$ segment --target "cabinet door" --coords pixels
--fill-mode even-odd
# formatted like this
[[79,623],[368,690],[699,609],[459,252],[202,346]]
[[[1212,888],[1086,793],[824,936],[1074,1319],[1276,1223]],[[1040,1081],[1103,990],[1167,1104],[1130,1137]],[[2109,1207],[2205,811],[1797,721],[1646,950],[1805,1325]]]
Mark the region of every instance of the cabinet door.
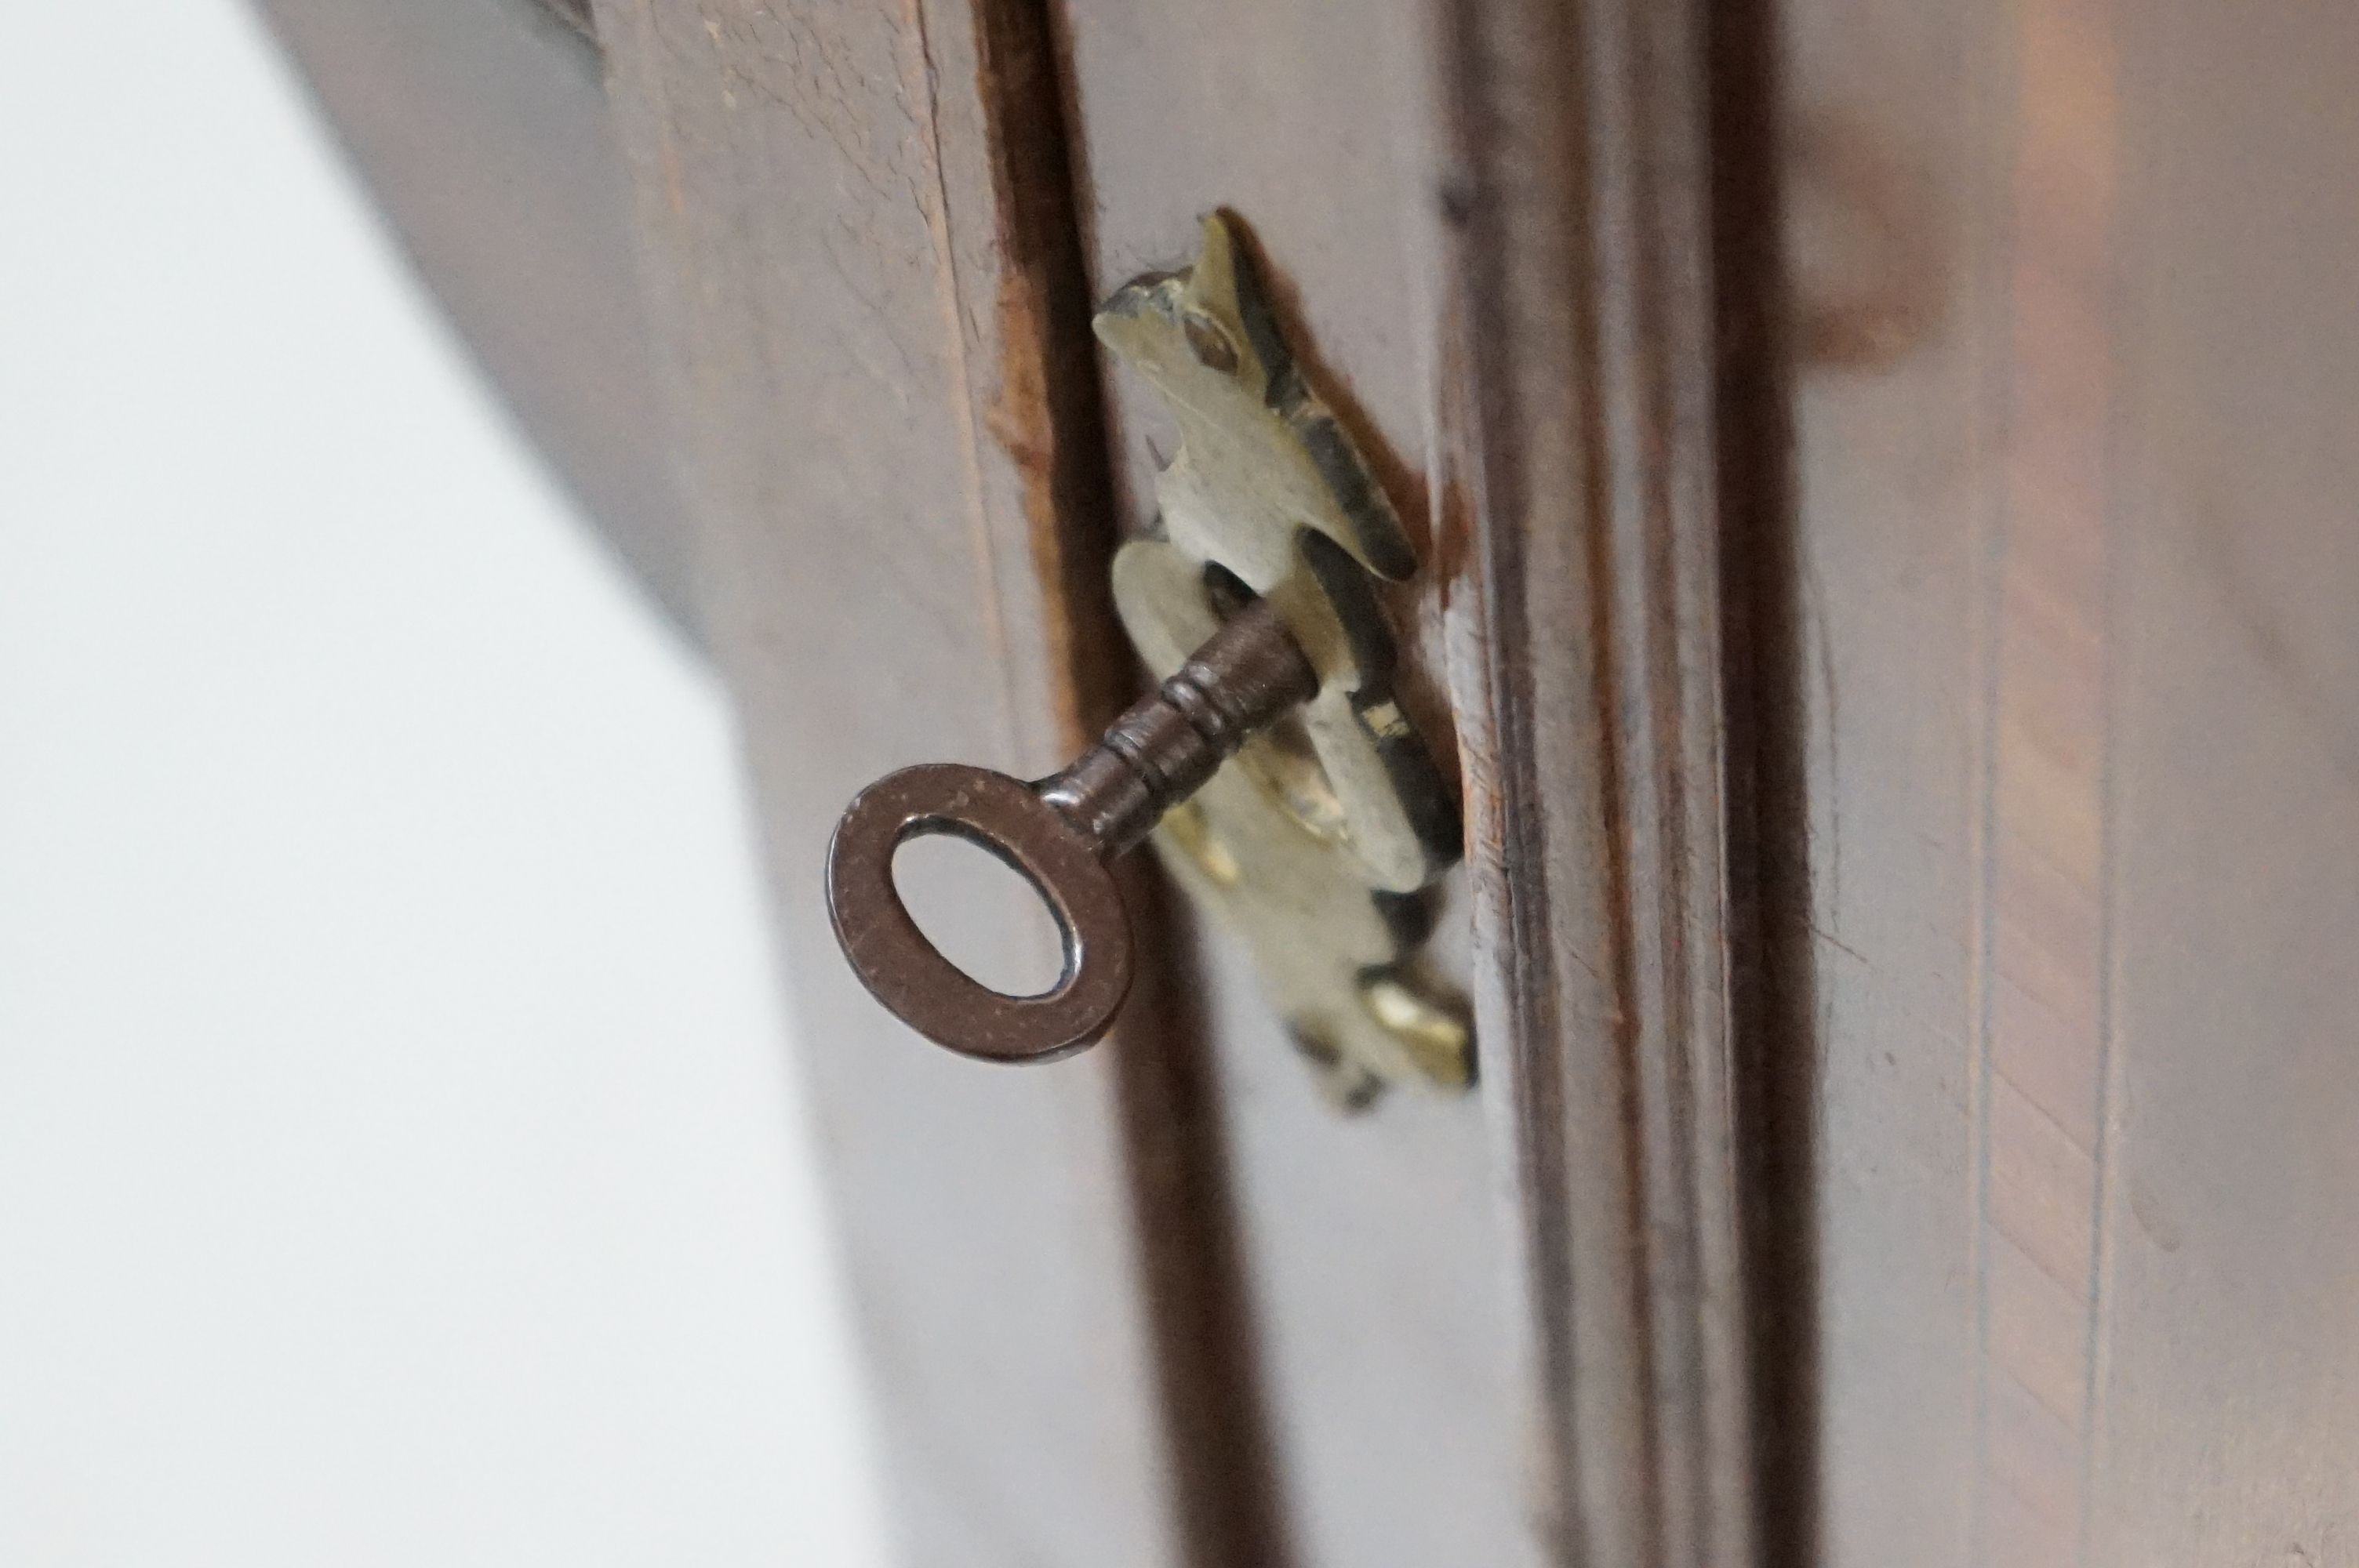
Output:
[[[2359,1269],[2359,616],[2353,442],[2359,12],[2082,0],[595,0],[597,49],[563,34],[574,75],[429,45],[482,19],[455,0],[396,24],[346,0],[267,0],[365,152],[421,255],[536,427],[701,634],[742,711],[795,1000],[857,1287],[907,1558],[915,1564],[2339,1563],[2359,1543],[2359,1345],[2345,1329]],[[825,836],[857,787],[902,763],[956,759],[1036,777],[1066,761],[1139,681],[1106,599],[1112,549],[1147,526],[1176,434],[1157,397],[1098,354],[1090,309],[1135,274],[1185,265],[1211,209],[1249,232],[1309,376],[1373,459],[1425,567],[1396,601],[1404,700],[1446,756],[1467,826],[1436,949],[1473,1006],[1481,1073],[1471,1096],[1397,1091],[1355,1119],[1323,1102],[1230,938],[1136,873],[1144,979],[1114,1040],[1075,1062],[1008,1070],[935,1052],[867,1000],[836,955],[820,903]],[[391,51],[438,93],[528,80],[484,138],[538,149],[545,209],[427,200],[351,60]],[[971,951],[1024,959],[1016,892],[977,882],[953,911]],[[532,280],[568,278],[573,328],[502,335],[563,305]],[[608,377],[518,345],[600,346]]]
[[[716,8],[660,1],[599,10],[624,138],[636,170],[680,446],[703,532],[707,627],[745,709],[804,1026],[839,1141],[839,1185],[873,1319],[889,1442],[918,1560],[1434,1563],[1600,1559],[1741,1563],[1751,1550],[1726,929],[1703,38],[1686,6],[1464,5],[1033,6],[995,0]],[[1084,330],[1089,306],[1139,271],[1184,264],[1212,208],[1252,231],[1321,392],[1343,411],[1409,516],[1429,569],[1397,610],[1409,643],[1408,700],[1462,750],[1474,854],[1446,919],[1483,1042],[1480,1096],[1394,1094],[1366,1117],[1340,1119],[1315,1091],[1225,935],[1174,926],[1153,945],[1162,975],[1109,1048],[1079,1065],[1010,1074],[937,1057],[884,1018],[853,987],[819,921],[819,849],[852,789],[895,765],[943,756],[1045,773],[1131,676],[1097,589],[1111,543],[1149,523],[1148,480],[1172,433],[1144,387],[1103,372]]]

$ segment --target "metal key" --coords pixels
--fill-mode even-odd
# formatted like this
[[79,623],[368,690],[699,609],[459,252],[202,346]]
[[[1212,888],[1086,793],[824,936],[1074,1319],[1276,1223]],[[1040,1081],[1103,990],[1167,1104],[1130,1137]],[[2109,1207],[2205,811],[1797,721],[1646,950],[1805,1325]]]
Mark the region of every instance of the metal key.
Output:
[[[1197,650],[1179,672],[1117,719],[1096,744],[1061,772],[1032,784],[963,763],[924,764],[892,773],[857,795],[838,824],[830,848],[827,889],[831,917],[842,949],[868,990],[897,1017],[936,1043],[963,1054],[997,1061],[1049,1061],[1094,1044],[1111,1026],[1132,984],[1130,925],[1108,863],[1144,839],[1166,813],[1195,793],[1249,737],[1317,694],[1319,676],[1279,616],[1262,600],[1254,600]],[[1049,904],[1062,935],[1063,965],[1059,983],[1040,995],[1015,998],[983,986],[944,957],[916,925],[893,881],[893,857],[903,842],[929,834],[953,834],[986,849],[1025,876]]]

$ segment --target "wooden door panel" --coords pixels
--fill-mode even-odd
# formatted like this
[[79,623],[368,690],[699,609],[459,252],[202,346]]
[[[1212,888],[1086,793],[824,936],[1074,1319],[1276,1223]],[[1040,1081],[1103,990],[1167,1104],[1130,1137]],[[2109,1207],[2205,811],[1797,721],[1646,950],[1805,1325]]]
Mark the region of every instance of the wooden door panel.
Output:
[[[908,1555],[921,1563],[2339,1562],[2359,1540],[2349,1301],[2359,1277],[2352,1018],[2359,932],[2359,528],[2351,524],[2359,339],[2345,296],[2359,236],[2357,21],[2339,8],[1877,0],[1388,0],[1364,5],[919,0],[906,7],[603,0],[596,16],[637,194],[660,395],[700,548],[692,608],[745,718],[789,968],[865,1318]],[[1038,775],[1067,758],[1136,675],[1104,603],[1107,552],[1151,521],[1151,474],[1177,442],[1156,397],[1100,362],[1087,312],[1134,273],[1185,263],[1213,207],[1252,231],[1312,375],[1384,471],[1427,566],[1398,601],[1409,705],[1459,766],[1470,830],[1440,946],[1475,1006],[1484,1082],[1462,1100],[1398,1089],[1357,1120],[1328,1109],[1225,936],[1161,916],[1151,878],[1134,879],[1150,970],[1115,1042],[1081,1062],[1009,1072],[941,1055],[886,1020],[839,963],[819,907],[824,835],[855,788],[902,762],[953,758]],[[506,316],[447,284],[491,357],[565,364],[542,312]],[[573,449],[647,390],[571,388],[538,421]],[[1008,903],[975,890],[969,936],[1018,955]],[[272,1],[315,50],[333,6]],[[392,135],[348,76],[355,139]]]
[[[720,11],[669,0],[625,0],[598,8],[624,142],[636,176],[684,486],[698,514],[708,635],[742,713],[802,1044],[866,1338],[896,1521],[911,1563],[1158,1564],[1212,1560],[1235,1530],[1174,1431],[1196,1379],[1233,1376],[1196,1188],[1202,1144],[1171,1091],[1188,1046],[1147,1006],[1109,1046],[1053,1071],[1008,1071],[941,1053],[899,1027],[865,995],[838,956],[821,905],[825,842],[855,790],[895,767],[949,756],[1035,775],[1070,752],[1112,684],[1098,578],[1068,568],[1103,509],[1092,385],[1063,373],[1081,340],[1056,307],[1073,238],[1060,184],[1022,173],[1044,137],[1036,53],[958,4],[902,9],[819,3]],[[970,952],[1022,941],[1006,891],[976,890],[962,911]]]
[[[669,0],[599,9],[644,213],[675,434],[703,542],[706,624],[745,713],[794,979],[879,1366],[885,1432],[915,1561],[1614,1561],[1742,1564],[1753,1552],[1729,892],[1724,835],[1703,32],[1686,6],[1603,5],[1582,17],[1520,0],[1353,15],[1305,5],[1204,20],[1147,10],[1068,13],[1066,105],[1035,90],[1041,13],[1014,3],[932,0],[902,16],[824,4],[720,13]],[[1430,570],[1402,610],[1430,724],[1468,747],[1476,944],[1468,968],[1488,1073],[1483,1101],[1396,1101],[1360,1125],[1332,1121],[1217,937],[1205,989],[1219,1072],[1196,1076],[1190,987],[1149,990],[1113,1048],[1081,1065],[1016,1075],[931,1057],[859,997],[817,921],[820,842],[856,785],[898,763],[943,755],[1038,773],[1071,743],[1120,646],[1090,601],[1103,435],[1075,348],[1077,311],[1137,265],[1180,260],[1198,213],[1218,204],[1256,224],[1323,384],[1368,438],[1423,533]],[[1136,528],[1157,424],[1116,382],[1114,489]],[[1069,221],[1044,195],[1059,107],[1081,196]]]
[[2234,16],[2180,2],[2114,16],[2121,186],[2110,348],[2117,392],[2111,427],[2105,1140],[2093,1230],[2086,1561],[2114,1566],[2158,1561],[2336,1563],[2359,1547],[2359,1349],[2351,1314],[2359,1281],[2359,329],[2348,287],[2359,264],[2359,105],[2350,91],[2359,16],[2332,5]]
[[[1328,1106],[1261,995],[1245,955],[1215,929],[1200,945],[1280,1497],[1293,1548],[1303,1563],[1516,1563],[1532,1549],[1518,1447],[1522,1427],[1494,1152],[1480,1100],[1402,1087],[1348,1120]],[[1418,5],[1159,5],[1125,3],[1063,5],[1092,293],[1103,298],[1136,274],[1183,265],[1195,252],[1199,214],[1226,208],[1248,226],[1310,372],[1389,482],[1426,569],[1397,609],[1413,705],[1425,732],[1447,749],[1453,728],[1443,686],[1443,607],[1451,589],[1425,475],[1435,449],[1439,287],[1431,222],[1433,90]],[[1153,520],[1153,473],[1178,446],[1167,411],[1143,380],[1115,373],[1107,393],[1122,526],[1135,534]],[[1440,917],[1462,967],[1466,912],[1455,903]]]
[[1974,1234],[1978,892],[1986,827],[1991,514],[1998,507],[1995,446],[2005,392],[1992,363],[2004,341],[1999,84],[2008,74],[1990,7],[1876,7],[1809,1],[1782,7],[1781,151],[1790,315],[1783,324],[1791,405],[1798,730],[1811,989],[1808,1054],[1785,1069],[1808,1074],[1810,1171],[1804,1266],[1812,1281],[1812,1497],[1817,1550],[1830,1564],[1964,1563],[1974,1498],[1978,1252]]
[[2346,696],[2359,665],[2347,430],[2359,353],[2339,284],[2359,236],[2346,159],[2355,124],[2343,82],[2359,32],[2329,9],[2232,20],[2197,5],[1902,8],[1804,0],[1786,7],[1788,191],[1799,341],[1843,299],[1919,299],[1897,330],[1838,332],[1833,346],[1881,345],[1796,365],[1797,526],[1810,593],[1810,781],[1821,1036],[1814,1064],[1821,1556],[1830,1563],[2331,1560],[2359,1501],[2350,1468],[2349,1335],[2312,1305],[2350,1293],[2350,985],[2337,958],[2356,932]]

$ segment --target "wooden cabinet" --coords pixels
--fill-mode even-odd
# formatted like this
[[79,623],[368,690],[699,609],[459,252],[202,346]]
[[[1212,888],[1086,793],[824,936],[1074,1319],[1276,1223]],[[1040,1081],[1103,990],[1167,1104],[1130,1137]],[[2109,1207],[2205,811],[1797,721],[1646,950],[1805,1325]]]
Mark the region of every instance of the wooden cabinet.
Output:
[[[735,694],[911,1563],[2332,1564],[2359,1552],[2359,713],[2358,178],[2359,11],[2082,0],[1940,5],[1884,0],[1211,0],[1211,4],[597,0],[598,51],[489,0],[444,0],[396,24],[346,0],[269,0],[431,276],[596,514],[652,569]],[[1472,1097],[1397,1091],[1353,1119],[1321,1100],[1231,945],[1139,874],[1149,970],[1114,1041],[1075,1062],[1011,1071],[932,1051],[872,1004],[837,957],[819,902],[826,833],[854,789],[898,764],[947,758],[1045,774],[1131,695],[1138,677],[1106,600],[1109,551],[1149,523],[1168,416],[1091,341],[1090,308],[1136,273],[1185,263],[1210,209],[1250,230],[1314,380],[1376,462],[1426,564],[1397,602],[1408,702],[1451,756],[1468,829],[1440,943],[1474,1010],[1483,1076]],[[535,200],[486,202],[457,149],[385,133],[380,62],[397,58],[422,125],[479,124],[476,160],[510,159]],[[967,914],[985,944],[1016,927],[980,891]]]

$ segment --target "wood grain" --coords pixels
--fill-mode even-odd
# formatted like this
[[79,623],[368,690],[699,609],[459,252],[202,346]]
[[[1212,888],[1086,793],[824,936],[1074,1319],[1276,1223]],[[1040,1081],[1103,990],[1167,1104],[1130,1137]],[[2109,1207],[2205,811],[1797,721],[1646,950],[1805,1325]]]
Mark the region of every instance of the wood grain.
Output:
[[[663,397],[706,568],[692,605],[740,701],[913,1562],[1062,1563],[2342,1563],[2359,1552],[2359,1368],[2347,1308],[2359,1289],[2359,645],[2354,316],[2359,19],[2346,8],[1863,0],[1387,0],[1372,5],[605,1],[599,8],[647,236]],[[1321,383],[1383,466],[1432,567],[1401,612],[1414,705],[1461,743],[1473,876],[1455,922],[1484,1037],[1482,1106],[1399,1098],[1358,1123],[1328,1116],[1217,935],[1197,970],[1182,920],[1147,945],[1171,957],[1112,1053],[1038,1076],[997,1074],[933,1054],[883,1022],[836,964],[815,903],[824,827],[857,784],[932,756],[1045,771],[1129,678],[1098,593],[1106,544],[1147,520],[1147,478],[1170,444],[1151,399],[1099,375],[1082,327],[1090,297],[1188,253],[1197,213],[1225,204],[1255,229]],[[456,59],[448,34],[317,0],[270,0],[456,314],[586,493],[645,494],[645,384],[584,302],[616,297],[592,152],[548,139],[583,113],[582,53]],[[521,284],[572,233],[584,272],[544,300]],[[405,66],[467,112],[413,124]],[[972,892],[973,940],[1014,941],[993,892]],[[468,178],[410,187],[408,136]]]
[[1801,753],[1794,772],[1807,832],[1787,860],[1810,890],[1789,934],[1812,960],[1803,1049],[1783,1058],[1787,1098],[1810,1108],[1801,1132],[1814,1150],[1798,1227],[1814,1303],[1806,1329],[1814,1394],[1810,1468],[1792,1478],[1792,1506],[1810,1518],[1796,1562],[1965,1563],[1978,1510],[1979,1294],[1976,1240],[1980,885],[1988,764],[1984,724],[1992,688],[1990,533],[2001,490],[2011,53],[1996,6],[1881,8],[1839,0],[1789,0],[1768,48],[1783,66],[1772,138],[1782,178],[1792,547],[1794,664],[1804,673],[1785,721]]
[[1798,0],[1785,9],[1788,214],[1801,318],[1854,299],[1918,299],[1876,352],[1797,367],[1797,525],[1814,606],[1808,637],[1827,678],[1806,700],[1822,1031],[1807,1095],[1822,1108],[1815,1201],[1822,1560],[1832,1563],[2328,1563],[2349,1554],[2359,1498],[2346,1454],[2358,1422],[2351,1336],[2316,1311],[2359,1279],[2351,1146],[2350,950],[2359,935],[2347,695],[2359,670],[2359,624],[2343,611],[2359,585],[2347,431],[2359,352],[2336,282],[2359,252],[2342,71],[2359,46],[2350,17],[2313,9],[2245,29],[2190,3],[2135,8],[2087,0],[1898,12],[1843,0]]
[[[1224,204],[1255,227],[1329,388],[1364,427],[1438,568],[1406,613],[1430,694],[1448,678],[1468,760],[1476,889],[1474,964],[1493,1131],[1420,1105],[1386,1106],[1357,1139],[1315,1119],[1250,991],[1216,970],[1213,989],[1290,1517],[1311,1560],[1746,1562],[1755,1532],[1725,927],[1712,318],[1703,36],[1684,9],[1592,7],[1577,27],[1542,7],[1464,5],[1437,31],[1410,7],[1234,6],[1216,16],[1138,6],[1071,7],[1066,16],[1096,284],[1180,259],[1194,212]],[[1151,399],[1112,390],[1126,521],[1147,522],[1146,479],[1171,443]],[[1515,1173],[1508,1236],[1481,1229],[1483,1167]],[[1388,1229],[1353,1228],[1380,1206]],[[1403,1304],[1371,1321],[1365,1301]]]
[[[1323,1099],[1261,994],[1245,956],[1217,929],[1204,934],[1202,975],[1256,1336],[1270,1408],[1274,1479],[1290,1548],[1301,1563],[1378,1565],[1531,1560],[1524,1417],[1507,1326],[1515,1320],[1493,1140],[1478,1100],[1397,1089],[1360,1118],[1341,1119]],[[1237,0],[1187,6],[1095,0],[1060,6],[1091,288],[1102,297],[1137,274],[1184,264],[1194,251],[1199,214],[1225,207],[1249,230],[1306,371],[1379,468],[1427,566],[1410,596],[1396,603],[1412,705],[1424,733],[1446,744],[1454,731],[1445,686],[1445,608],[1454,585],[1438,503],[1423,479],[1439,438],[1440,278],[1432,200],[1436,123],[1431,48],[1421,6],[1408,0],[1353,5]],[[1144,529],[1154,515],[1152,475],[1178,442],[1159,399],[1144,382],[1115,373],[1107,382],[1119,519],[1125,531]],[[1441,942],[1464,963],[1463,903],[1444,911]]]
[[1467,386],[1460,474],[1469,492],[1476,624],[1459,684],[1476,891],[1479,1020],[1514,1165],[1523,1256],[1525,1370],[1538,1413],[1539,1502],[1551,1561],[1735,1564],[1756,1558],[1752,1388],[1741,1210],[1725,782],[1707,61],[1701,7],[1487,3],[1453,7],[1449,38],[1453,166],[1445,190]]
[[1983,1562],[2043,1565],[2080,1562],[2085,1531],[2086,1450],[2106,1056],[2104,871],[2112,511],[2109,479],[2113,389],[2107,293],[2121,263],[2114,252],[2117,99],[2109,0],[2052,0],[2020,12],[2013,42],[2017,120],[2008,186],[2013,240],[2005,279],[2011,302],[2004,388],[2008,430],[1997,481],[1985,830],[1976,1202],[1981,1373],[1975,1549]]
[[2124,1566],[2160,1561],[2335,1565],[2359,1552],[2359,1347],[2349,1310],[2359,1285],[2359,330],[2348,287],[2359,262],[2359,103],[2349,90],[2359,15],[2336,5],[2232,16],[2184,0],[2114,13],[2114,238],[2105,295],[2110,390],[2104,852],[2104,1079],[2091,1336],[2083,1563]]
[[[679,0],[618,0],[597,13],[640,197],[669,379],[670,417],[708,567],[703,610],[745,724],[805,1050],[859,1294],[907,1562],[1096,1565],[1266,1561],[1251,1355],[1234,1322],[1217,1140],[1188,1040],[1185,1000],[1153,977],[1114,1042],[1049,1072],[996,1069],[941,1054],[889,1022],[841,964],[820,911],[821,853],[832,821],[856,788],[897,765],[951,757],[1035,777],[1062,762],[1128,675],[1103,606],[1103,452],[1045,39],[1035,10],[942,0],[894,8],[823,3],[719,8]],[[987,956],[1022,939],[1004,888],[967,888],[957,949]]]

